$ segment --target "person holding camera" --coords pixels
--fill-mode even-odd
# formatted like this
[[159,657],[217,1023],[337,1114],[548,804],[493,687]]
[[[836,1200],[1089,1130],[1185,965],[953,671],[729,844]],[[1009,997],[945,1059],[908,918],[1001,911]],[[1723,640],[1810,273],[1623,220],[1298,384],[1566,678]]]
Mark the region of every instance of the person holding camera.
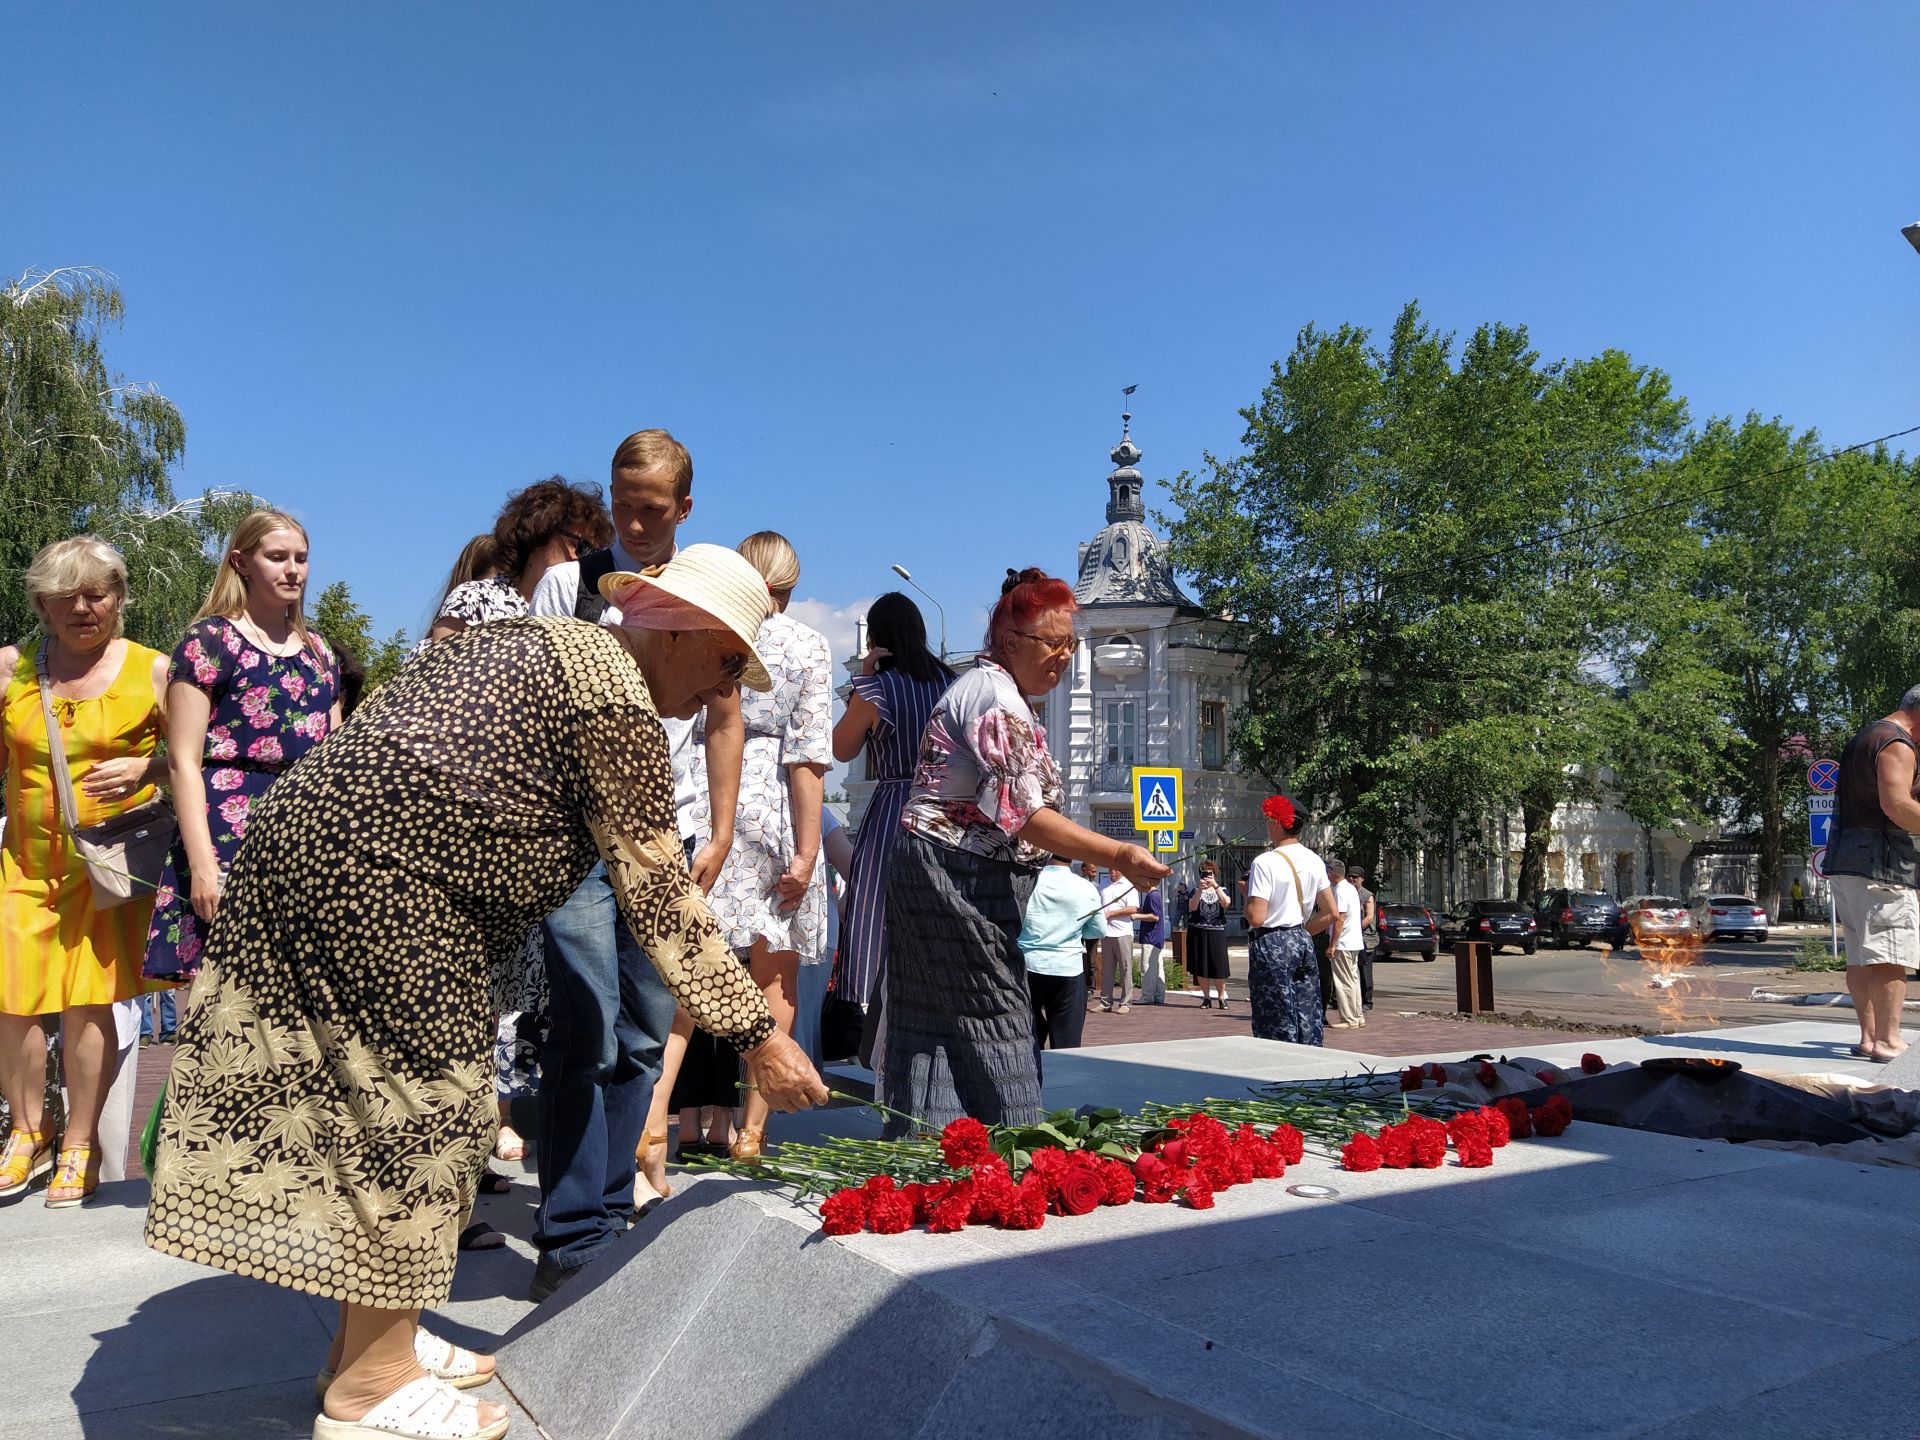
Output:
[[1186,927],[1188,932],[1187,959],[1189,975],[1200,982],[1204,1008],[1227,1007],[1226,981],[1229,973],[1225,916],[1232,904],[1230,892],[1220,883],[1217,866],[1209,859],[1199,865],[1198,883],[1187,904]]

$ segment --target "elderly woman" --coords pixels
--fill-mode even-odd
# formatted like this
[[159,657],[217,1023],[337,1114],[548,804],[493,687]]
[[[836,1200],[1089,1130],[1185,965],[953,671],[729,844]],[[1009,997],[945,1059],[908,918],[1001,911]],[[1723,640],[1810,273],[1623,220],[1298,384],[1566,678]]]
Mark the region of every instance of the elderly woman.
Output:
[[[1026,904],[1045,854],[1065,855],[1103,866],[1145,889],[1169,873],[1143,849],[1087,830],[1061,815],[1062,778],[1026,698],[1052,691],[1072,660],[1076,604],[1071,587],[1037,569],[1011,571],[990,617],[987,643],[976,664],[947,690],[929,717],[889,870],[887,893],[883,1095],[888,1107],[936,1128],[964,1114],[989,1123],[1029,1123],[1040,1116],[1040,1090],[1025,962],[1018,943]],[[909,1122],[893,1117],[888,1133],[904,1133]]]
[[1334,925],[1339,919],[1327,867],[1318,855],[1298,840],[1306,819],[1286,796],[1274,795],[1263,802],[1270,847],[1254,860],[1246,884],[1249,943],[1249,986],[1254,1036],[1312,1046],[1322,1044],[1324,1013],[1318,967],[1312,937]]
[[[13,1127],[0,1158],[0,1197],[18,1195],[51,1170],[47,1208],[67,1208],[83,1203],[97,1187],[101,1160],[96,1131],[119,1051],[112,1005],[142,992],[141,963],[152,904],[151,895],[101,907],[63,812],[62,786],[70,783],[75,824],[84,829],[149,802],[166,769],[155,753],[163,727],[167,657],[121,637],[128,573],[120,553],[94,536],[80,536],[45,547],[30,563],[24,583],[47,636],[36,652],[0,649],[0,667],[8,677],[0,723],[8,822],[0,858],[0,1087],[9,1103]],[[39,1017],[62,1016],[69,1113],[57,1163],[43,1108],[47,1054]],[[54,774],[54,731],[67,775]]]
[[770,682],[751,641],[770,608],[761,576],[735,552],[696,544],[648,576],[616,572],[601,583],[617,627],[538,619],[499,620],[433,646],[262,799],[233,872],[183,1022],[158,1147],[146,1239],[155,1249],[341,1301],[341,1323],[328,1364],[318,1440],[489,1439],[505,1432],[505,1413],[449,1389],[484,1381],[491,1363],[418,1331],[418,1311],[447,1299],[461,1227],[495,1126],[488,1033],[489,958],[519,945],[529,924],[564,901],[598,859],[604,861],[626,922],[680,1004],[744,1055],[750,1080],[774,1107],[793,1110],[826,1098],[800,1048],[778,1033],[759,989],[727,948],[681,857],[662,716],[690,716],[710,700]]

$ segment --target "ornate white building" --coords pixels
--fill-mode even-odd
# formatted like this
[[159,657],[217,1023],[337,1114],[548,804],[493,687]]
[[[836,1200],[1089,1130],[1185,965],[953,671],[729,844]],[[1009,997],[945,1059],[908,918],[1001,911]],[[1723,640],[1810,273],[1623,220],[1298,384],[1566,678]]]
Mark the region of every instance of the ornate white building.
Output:
[[1130,773],[1134,766],[1177,766],[1183,773],[1185,820],[1175,877],[1189,877],[1202,850],[1234,880],[1264,844],[1260,786],[1229,765],[1228,734],[1245,696],[1242,627],[1209,615],[1181,590],[1159,537],[1147,525],[1138,462],[1143,454],[1130,437],[1130,414],[1123,413],[1123,435],[1111,455],[1105,526],[1078,550],[1075,591],[1081,607],[1074,622],[1078,641],[1071,670],[1038,709],[1064,773],[1067,816],[1105,834],[1145,843],[1133,825]]

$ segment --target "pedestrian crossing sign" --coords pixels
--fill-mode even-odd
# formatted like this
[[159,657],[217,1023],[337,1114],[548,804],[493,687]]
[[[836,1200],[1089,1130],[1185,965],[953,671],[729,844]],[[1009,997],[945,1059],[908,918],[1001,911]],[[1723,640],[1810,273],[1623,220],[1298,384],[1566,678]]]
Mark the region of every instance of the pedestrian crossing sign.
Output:
[[1177,832],[1183,825],[1181,785],[1181,771],[1176,768],[1137,768],[1132,769],[1132,783],[1136,828],[1143,830],[1171,829]]
[[1170,828],[1157,828],[1152,831],[1152,851],[1164,853],[1172,853],[1178,849],[1177,831]]

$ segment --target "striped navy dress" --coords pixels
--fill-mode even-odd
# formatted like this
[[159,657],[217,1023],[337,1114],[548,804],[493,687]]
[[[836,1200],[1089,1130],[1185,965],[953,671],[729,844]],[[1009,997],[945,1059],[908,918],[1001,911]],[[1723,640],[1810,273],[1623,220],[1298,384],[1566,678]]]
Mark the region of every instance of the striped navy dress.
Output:
[[950,682],[944,679],[923,682],[895,669],[852,679],[850,689],[875,707],[879,719],[865,741],[870,774],[878,783],[858,826],[842,940],[842,968],[849,996],[866,1004],[872,995],[883,965],[888,864],[927,720]]

